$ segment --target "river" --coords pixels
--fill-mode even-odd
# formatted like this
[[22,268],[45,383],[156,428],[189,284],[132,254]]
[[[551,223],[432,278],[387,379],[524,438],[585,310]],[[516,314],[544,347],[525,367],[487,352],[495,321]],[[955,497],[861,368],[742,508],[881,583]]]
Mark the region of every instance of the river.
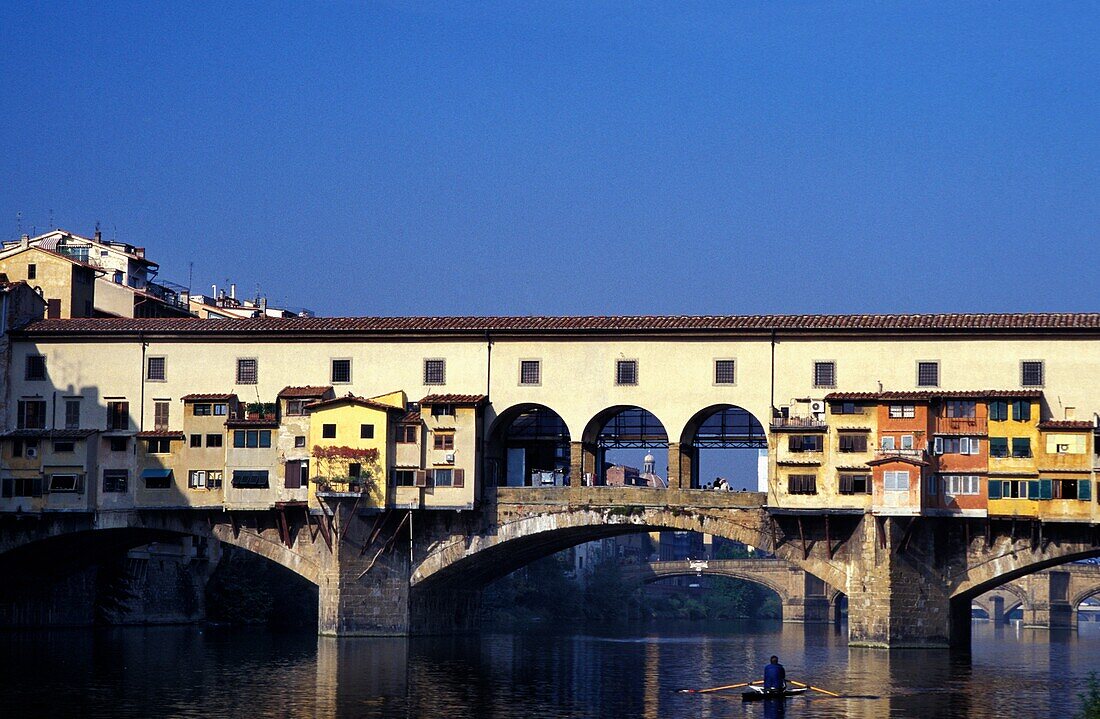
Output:
[[775,707],[741,703],[739,693],[688,694],[677,691],[756,678],[770,653],[779,654],[789,676],[845,695],[840,700],[820,695],[791,698],[785,705],[785,717],[915,717],[1068,717],[1077,710],[1085,676],[1100,665],[1100,625],[1084,624],[1078,632],[1035,630],[977,622],[969,656],[929,650],[887,651],[847,648],[844,630],[833,627],[759,623],[635,625],[569,630],[537,626],[520,631],[488,631],[473,636],[402,639],[329,639],[308,633],[202,626],[0,633],[1,717],[434,717],[484,719],[534,719],[538,717],[774,717]]

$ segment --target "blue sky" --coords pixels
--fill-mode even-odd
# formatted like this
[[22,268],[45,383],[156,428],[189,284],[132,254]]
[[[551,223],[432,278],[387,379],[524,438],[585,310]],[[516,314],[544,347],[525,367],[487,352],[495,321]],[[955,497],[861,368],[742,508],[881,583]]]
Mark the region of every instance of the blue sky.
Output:
[[1097,310],[1100,287],[1093,272],[1100,204],[1100,13],[1088,3],[361,3],[5,3],[0,8],[0,148],[0,238],[16,237],[19,211],[26,231],[52,224],[88,234],[98,219],[107,236],[147,246],[167,279],[185,283],[192,262],[196,289],[232,278],[247,293],[259,286],[275,300],[329,314],[744,313]]

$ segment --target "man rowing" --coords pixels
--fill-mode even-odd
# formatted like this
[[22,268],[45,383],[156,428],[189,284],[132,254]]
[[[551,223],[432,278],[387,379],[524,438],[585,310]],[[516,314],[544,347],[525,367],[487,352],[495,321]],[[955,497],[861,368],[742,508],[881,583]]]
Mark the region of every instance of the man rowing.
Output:
[[779,662],[778,657],[773,655],[770,659],[770,663],[765,666],[764,673],[763,687],[765,692],[783,692],[786,688],[785,668]]

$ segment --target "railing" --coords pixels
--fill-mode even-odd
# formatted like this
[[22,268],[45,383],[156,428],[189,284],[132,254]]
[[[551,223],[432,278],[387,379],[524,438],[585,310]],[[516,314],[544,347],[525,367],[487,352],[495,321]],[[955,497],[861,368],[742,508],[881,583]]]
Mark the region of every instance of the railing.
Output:
[[927,458],[927,451],[919,449],[886,449],[878,448],[875,452],[875,458],[879,459],[902,458],[924,460]]
[[771,425],[772,429],[825,429],[827,426],[824,420],[816,418],[806,417],[778,417],[772,419]]
[[936,417],[936,432],[941,433],[964,434],[987,434],[987,422],[986,418],[982,418],[972,417],[968,418],[952,417]]

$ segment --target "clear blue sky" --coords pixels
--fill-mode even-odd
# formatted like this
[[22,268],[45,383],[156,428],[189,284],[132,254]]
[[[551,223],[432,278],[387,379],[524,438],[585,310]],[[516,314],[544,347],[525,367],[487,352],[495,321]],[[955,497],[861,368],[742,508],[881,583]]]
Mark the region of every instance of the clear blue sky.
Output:
[[272,298],[328,314],[723,313],[1100,310],[1095,268],[1100,208],[1100,13],[1093,3],[475,3],[6,3],[0,5],[0,174],[0,237],[15,237],[20,210],[26,231],[52,224],[89,234],[98,219],[108,236],[148,246],[168,279],[185,283],[191,261],[197,288],[232,277],[248,292],[259,283]]

